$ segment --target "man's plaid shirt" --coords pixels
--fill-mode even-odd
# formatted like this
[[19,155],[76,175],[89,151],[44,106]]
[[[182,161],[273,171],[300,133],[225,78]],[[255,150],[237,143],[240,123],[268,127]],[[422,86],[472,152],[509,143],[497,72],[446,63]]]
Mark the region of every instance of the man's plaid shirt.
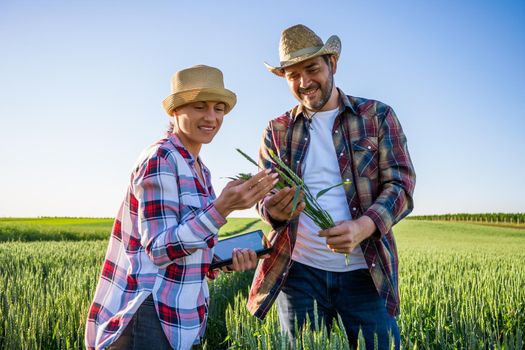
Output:
[[207,315],[209,292],[205,278],[211,262],[219,228],[226,222],[212,204],[215,198],[208,169],[201,163],[205,180],[203,184],[198,177],[194,165],[195,160],[174,134],[160,140],[144,152],[132,174],[126,197],[115,220],[100,278],[88,316],[85,335],[86,348],[102,349],[114,342],[123,331],[142,302],[152,293],[159,320],[171,345],[175,349],[189,349],[204,333]]
[[[396,245],[391,227],[410,213],[413,207],[412,196],[415,184],[415,172],[407,149],[406,138],[399,122],[392,108],[378,101],[348,96],[338,89],[340,96],[340,112],[334,123],[332,134],[342,180],[351,180],[351,186],[345,187],[348,205],[354,219],[366,214],[373,220],[377,228],[376,232],[360,245],[372,277],[379,294],[385,301],[389,314],[396,316],[399,312],[398,272],[398,259]],[[259,213],[273,228],[268,237],[274,248],[270,257],[259,262],[249,295],[248,310],[258,318],[264,318],[278,295],[288,273],[298,228],[298,218],[288,222],[275,222],[269,217],[261,201],[258,206]],[[267,149],[271,149],[277,154],[301,177],[301,169],[309,144],[309,118],[299,106],[270,122],[264,133],[259,154],[261,168],[272,168],[276,166],[271,160]]]

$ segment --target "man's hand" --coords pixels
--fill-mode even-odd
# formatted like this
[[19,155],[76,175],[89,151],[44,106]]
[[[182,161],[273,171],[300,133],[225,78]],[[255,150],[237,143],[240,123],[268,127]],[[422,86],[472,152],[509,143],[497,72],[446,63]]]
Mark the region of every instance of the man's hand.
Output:
[[287,221],[292,219],[299,215],[304,208],[305,208],[305,204],[303,200],[303,194],[300,195],[299,200],[300,201],[295,210],[292,214],[293,204],[293,199],[296,189],[287,187],[280,190],[276,193],[272,195],[268,196],[264,199],[264,206],[269,215],[276,221]]
[[356,220],[343,221],[336,224],[336,226],[329,229],[321,231],[317,234],[321,237],[325,237],[327,245],[333,252],[348,254],[365,239],[371,236],[375,232],[376,228],[375,224],[369,216],[362,216]]

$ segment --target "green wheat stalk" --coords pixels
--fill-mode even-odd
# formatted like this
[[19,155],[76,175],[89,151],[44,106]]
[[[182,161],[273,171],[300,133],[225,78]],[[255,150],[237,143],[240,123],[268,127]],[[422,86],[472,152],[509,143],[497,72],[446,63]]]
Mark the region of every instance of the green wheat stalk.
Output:
[[[317,196],[313,196],[308,187],[298,175],[283,162],[281,158],[277,156],[273,150],[268,149],[268,153],[270,157],[281,169],[274,167],[274,169],[279,175],[281,180],[276,184],[275,188],[280,189],[286,186],[294,187],[296,188],[292,204],[292,212],[294,212],[299,202],[300,192],[304,193],[305,207],[303,211],[317,226],[323,230],[336,226],[329,213],[320,206],[317,200],[330,190],[336,187],[350,184],[350,181],[345,181],[339,184],[334,185],[320,191]],[[243,157],[259,168],[258,163],[240,149],[236,149]],[[346,264],[349,265],[349,259],[348,254],[345,254]],[[237,178],[242,175],[247,176],[244,174],[239,174]]]

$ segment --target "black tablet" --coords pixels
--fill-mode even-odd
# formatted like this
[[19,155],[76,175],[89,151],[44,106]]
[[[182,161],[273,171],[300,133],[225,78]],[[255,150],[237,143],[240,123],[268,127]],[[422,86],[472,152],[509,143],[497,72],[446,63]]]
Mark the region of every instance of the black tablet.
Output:
[[272,249],[271,247],[267,248],[264,244],[265,239],[264,234],[261,230],[249,232],[226,238],[219,240],[214,249],[214,261],[209,268],[215,269],[232,264],[232,254],[234,248],[245,248],[254,250],[257,254],[259,256],[269,253]]

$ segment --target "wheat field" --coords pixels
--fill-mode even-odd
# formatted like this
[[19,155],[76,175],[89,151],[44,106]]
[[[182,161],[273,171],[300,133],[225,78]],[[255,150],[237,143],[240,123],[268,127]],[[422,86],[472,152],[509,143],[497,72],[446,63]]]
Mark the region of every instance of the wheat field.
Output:
[[[403,348],[416,349],[524,349],[525,342],[525,230],[463,223],[431,221],[404,221],[395,227],[400,259],[401,314],[398,319]],[[48,218],[20,220],[0,219],[0,349],[83,349],[83,333],[87,309],[92,297],[106,248],[111,223],[110,219],[83,219]],[[204,349],[288,349],[290,345],[280,334],[276,310],[272,309],[264,323],[248,315],[245,306],[247,293],[253,272],[224,274],[210,284],[211,302]],[[336,326],[329,335],[321,328],[316,332],[304,331],[297,345],[306,349],[346,349],[348,345],[344,332]],[[268,231],[268,226],[255,219],[231,219],[221,232],[222,236],[259,228]]]

